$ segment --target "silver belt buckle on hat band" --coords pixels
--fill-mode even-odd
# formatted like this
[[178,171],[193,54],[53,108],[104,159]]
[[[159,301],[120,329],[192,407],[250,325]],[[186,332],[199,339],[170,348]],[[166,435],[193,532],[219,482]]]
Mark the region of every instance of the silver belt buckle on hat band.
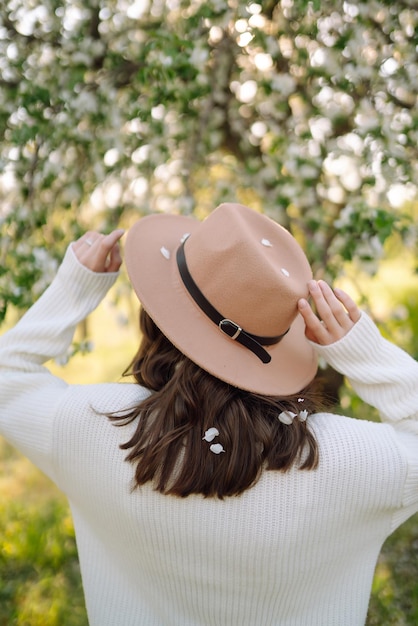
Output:
[[[237,324],[231,320],[226,318],[220,321],[218,325],[221,331],[229,337],[234,340],[239,336],[242,331],[242,328]],[[230,329],[231,330],[235,330],[235,332],[231,335],[226,329],[229,325]]]

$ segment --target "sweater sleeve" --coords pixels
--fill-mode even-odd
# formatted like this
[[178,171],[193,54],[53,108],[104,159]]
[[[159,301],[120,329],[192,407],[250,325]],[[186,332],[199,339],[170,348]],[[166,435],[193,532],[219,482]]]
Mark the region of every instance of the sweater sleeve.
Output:
[[418,507],[418,363],[404,351],[383,338],[374,323],[366,314],[362,313],[361,317],[348,334],[338,341],[328,346],[320,346],[314,344],[317,351],[332,367],[347,377],[354,390],[362,400],[378,409],[381,419],[393,427],[393,436],[399,450],[407,465],[407,474],[401,499],[403,507],[394,512],[392,530],[417,511]]
[[408,427],[418,434],[418,364],[411,356],[382,337],[378,329],[369,317],[363,312],[360,319],[346,336],[331,345],[325,346],[314,345],[319,355],[323,357],[332,367],[348,378],[356,393],[367,403],[377,408],[383,421],[401,426],[403,421],[409,421]]
[[94,273],[81,264],[70,246],[53,282],[39,299],[20,320],[15,327],[0,337],[0,432],[7,440],[35,463],[50,477],[54,478],[52,446],[54,416],[68,386],[64,381],[52,375],[43,363],[63,354],[70,345],[76,325],[95,309],[117,278],[118,273]]

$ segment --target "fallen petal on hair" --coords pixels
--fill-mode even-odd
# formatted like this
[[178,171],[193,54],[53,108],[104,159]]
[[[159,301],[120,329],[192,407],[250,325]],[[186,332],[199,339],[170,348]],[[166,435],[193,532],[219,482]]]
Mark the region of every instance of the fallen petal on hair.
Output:
[[284,424],[288,425],[292,424],[294,419],[296,416],[296,414],[290,411],[284,411],[279,414],[278,419]]
[[306,421],[306,420],[308,416],[308,412],[307,410],[303,410],[299,412],[299,419],[302,421]]
[[205,435],[203,438],[204,441],[205,439],[208,443],[209,442],[213,441],[214,438],[219,435],[219,431],[214,427],[211,428],[205,431]]
[[222,445],[223,444],[216,443],[218,444],[212,444],[210,447],[211,452],[216,453],[214,454],[219,454],[225,451]]

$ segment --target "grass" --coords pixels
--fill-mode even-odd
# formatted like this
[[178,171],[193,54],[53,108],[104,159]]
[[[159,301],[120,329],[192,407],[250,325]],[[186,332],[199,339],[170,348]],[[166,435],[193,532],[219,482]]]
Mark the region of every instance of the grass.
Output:
[[372,593],[369,609],[368,626],[410,626],[418,624],[418,516],[415,515],[403,525],[387,540],[379,559],[374,578]]
[[[15,482],[20,492],[19,496],[12,490],[2,498],[0,510],[0,626],[87,626],[73,525],[66,501],[41,474],[36,468],[28,467],[28,462],[12,451],[4,441],[1,447],[1,459],[7,458],[8,467],[17,469],[18,477]],[[23,475],[28,479],[22,487]]]

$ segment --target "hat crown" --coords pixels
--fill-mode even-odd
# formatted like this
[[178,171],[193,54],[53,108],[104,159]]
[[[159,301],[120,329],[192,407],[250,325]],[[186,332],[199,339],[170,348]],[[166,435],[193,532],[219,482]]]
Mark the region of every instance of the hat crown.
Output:
[[297,303],[300,298],[308,295],[308,282],[312,276],[311,268],[302,249],[290,233],[266,216],[239,204],[225,203],[216,209],[185,242],[185,255],[189,271],[193,279],[206,298],[224,317],[230,319],[250,333],[259,336],[273,336],[280,335],[288,330],[297,315]]

